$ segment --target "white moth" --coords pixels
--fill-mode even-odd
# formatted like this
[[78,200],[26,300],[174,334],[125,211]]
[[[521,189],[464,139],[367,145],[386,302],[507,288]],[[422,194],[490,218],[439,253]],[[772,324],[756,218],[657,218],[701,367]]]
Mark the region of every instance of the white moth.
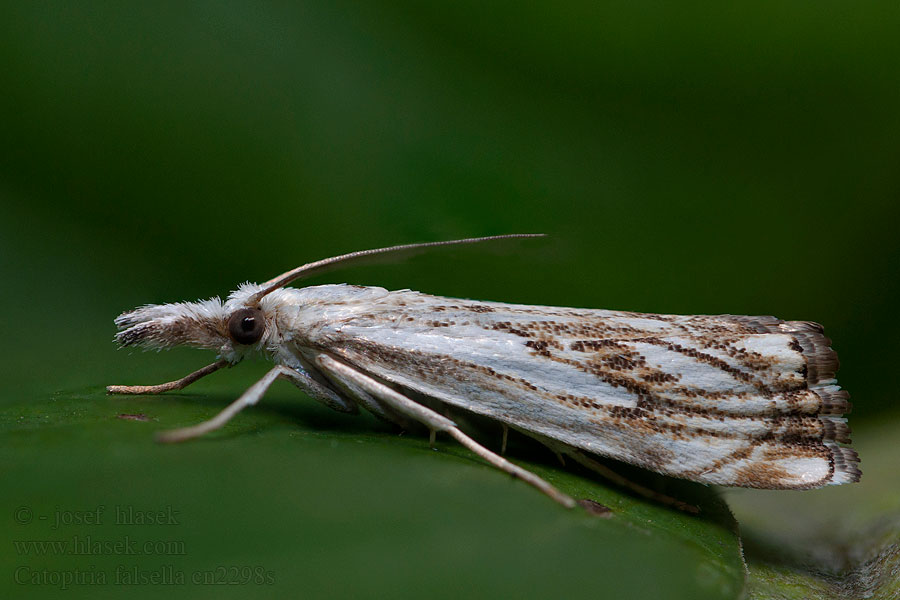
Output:
[[164,432],[159,439],[170,442],[187,440],[221,427],[242,409],[256,403],[276,379],[286,379],[313,398],[336,410],[355,414],[360,407],[403,427],[417,421],[434,432],[446,432],[491,464],[531,484],[566,507],[576,502],[543,480],[477,443],[444,414],[450,409],[490,418],[507,427],[535,437],[555,450],[648,496],[655,493],[622,480],[590,456],[610,457],[660,473],[704,483],[772,489],[804,489],[859,481],[858,455],[848,446],[848,394],[836,385],[837,358],[819,324],[748,316],[680,316],[483,302],[343,284],[284,288],[291,281],[378,254],[415,251],[430,247],[529,236],[524,234],[400,246],[352,253],[307,264],[261,284],[244,284],[222,300],[144,306],[116,318],[119,345],[161,349],[183,344],[218,351],[217,361],[179,380],[156,386],[108,386],[109,393],[148,394],[179,389],[254,352],[266,355],[276,366],[217,416],[195,426]]

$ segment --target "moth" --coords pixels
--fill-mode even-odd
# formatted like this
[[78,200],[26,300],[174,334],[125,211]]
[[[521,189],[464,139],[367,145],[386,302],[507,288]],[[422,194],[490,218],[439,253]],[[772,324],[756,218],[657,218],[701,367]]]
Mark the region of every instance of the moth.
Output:
[[536,234],[518,234],[388,247],[351,253],[303,265],[261,284],[243,284],[225,299],[142,306],[115,319],[119,346],[163,349],[182,344],[217,351],[217,361],[176,381],[154,386],[108,386],[110,394],[152,394],[178,389],[255,353],[272,360],[275,366],[214,418],[190,427],[162,432],[162,442],[184,441],[220,428],[241,410],[258,402],[276,379],[284,379],[332,409],[353,414],[361,409],[404,427],[417,422],[432,431],[447,433],[487,462],[532,485],[567,508],[576,500],[471,438],[447,412],[454,409],[502,424],[504,449],[508,427],[539,440],[554,450],[648,496],[659,496],[616,475],[594,458],[608,457],[660,473],[707,484],[774,489],[807,489],[859,481],[858,455],[849,445],[849,396],[834,380],[839,361],[820,325],[805,321],[784,321],[770,316],[698,315],[684,316],[485,302],[343,284],[288,288],[287,283],[381,254],[408,253],[438,246],[475,243]]

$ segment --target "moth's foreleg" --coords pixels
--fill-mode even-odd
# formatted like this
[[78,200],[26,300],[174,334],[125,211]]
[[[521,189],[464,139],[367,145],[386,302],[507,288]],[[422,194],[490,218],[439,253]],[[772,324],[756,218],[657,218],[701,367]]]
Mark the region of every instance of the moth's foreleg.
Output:
[[243,409],[257,403],[262,397],[273,382],[284,374],[289,368],[279,365],[269,371],[234,401],[213,418],[193,426],[161,432],[157,436],[158,441],[167,443],[183,441],[201,436],[209,432],[220,428]]
[[461,431],[453,421],[424,406],[413,401],[395,390],[348,366],[322,353],[316,359],[317,366],[324,372],[336,380],[345,383],[349,382],[372,396],[382,401],[400,414],[423,424],[432,430],[446,432],[471,451],[496,467],[530,484],[557,502],[569,508],[576,506],[574,499],[558,490],[546,481],[485,448]]
[[169,391],[182,389],[194,382],[228,365],[229,361],[223,359],[204,367],[180,379],[162,384],[146,386],[142,386],[138,385],[134,386],[114,385],[107,386],[106,391],[110,394],[157,394]]

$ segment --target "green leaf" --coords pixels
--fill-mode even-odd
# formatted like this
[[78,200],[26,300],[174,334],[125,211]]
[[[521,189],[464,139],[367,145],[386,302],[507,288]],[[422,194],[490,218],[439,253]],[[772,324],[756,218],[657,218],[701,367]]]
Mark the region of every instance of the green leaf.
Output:
[[[495,597],[736,598],[744,584],[744,570],[733,522],[721,501],[690,486],[681,492],[698,496],[704,515],[692,516],[629,495],[581,473],[559,467],[550,453],[517,461],[577,498],[590,498],[613,509],[609,516],[597,517],[581,509],[565,510],[526,485],[496,470],[447,439],[430,450],[427,438],[399,434],[372,419],[331,413],[291,389],[277,388],[258,406],[244,412],[222,431],[193,442],[169,447],[152,442],[153,431],[197,422],[214,414],[233,397],[209,384],[195,392],[152,397],[107,396],[99,389],[60,393],[5,405],[2,418],[4,481],[13,482],[0,507],[6,516],[25,506],[39,517],[27,524],[11,523],[8,529],[15,541],[88,539],[112,543],[128,537],[140,544],[150,540],[184,543],[184,551],[159,555],[4,555],[3,572],[65,571],[77,568],[109,582],[131,576],[133,567],[165,577],[167,565],[189,577],[222,567],[260,567],[273,575],[274,584],[240,586],[243,594],[299,594],[320,597]],[[177,525],[131,525],[114,523],[116,510],[174,511]],[[56,514],[71,520],[102,507],[101,524],[67,523],[54,530]],[[220,590],[187,583],[164,589],[187,598]],[[126,587],[132,598],[158,594],[157,585]],[[72,585],[70,593],[89,595],[99,588],[117,591],[110,582],[106,586]],[[8,586],[10,592],[53,590],[53,585]]]

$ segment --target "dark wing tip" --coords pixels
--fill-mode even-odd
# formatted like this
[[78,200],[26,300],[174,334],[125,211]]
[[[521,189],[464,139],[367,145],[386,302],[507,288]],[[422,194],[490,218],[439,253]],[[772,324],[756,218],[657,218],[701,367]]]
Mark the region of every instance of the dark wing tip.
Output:
[[779,326],[782,331],[793,334],[803,350],[803,354],[807,361],[808,374],[807,379],[810,386],[833,380],[840,365],[837,354],[831,347],[831,340],[824,335],[822,326],[816,323],[806,322],[789,321],[783,323]]
[[809,321],[786,321],[770,316],[731,316],[730,318],[758,333],[783,333],[793,335],[800,346],[800,351],[807,361],[807,382],[810,387],[820,385],[832,384],[840,365],[837,354],[831,347],[831,340],[824,335],[824,327],[820,324]]
[[761,333],[785,333],[793,336],[799,346],[798,350],[806,360],[806,387],[821,399],[821,407],[817,415],[824,428],[822,440],[830,452],[833,466],[833,471],[828,484],[854,483],[860,480],[859,455],[854,449],[839,444],[850,443],[850,428],[841,416],[849,413],[852,409],[849,392],[840,389],[834,380],[840,364],[837,354],[831,347],[831,340],[825,335],[823,325],[809,321],[783,321],[774,317],[740,317],[735,319],[754,331]]

